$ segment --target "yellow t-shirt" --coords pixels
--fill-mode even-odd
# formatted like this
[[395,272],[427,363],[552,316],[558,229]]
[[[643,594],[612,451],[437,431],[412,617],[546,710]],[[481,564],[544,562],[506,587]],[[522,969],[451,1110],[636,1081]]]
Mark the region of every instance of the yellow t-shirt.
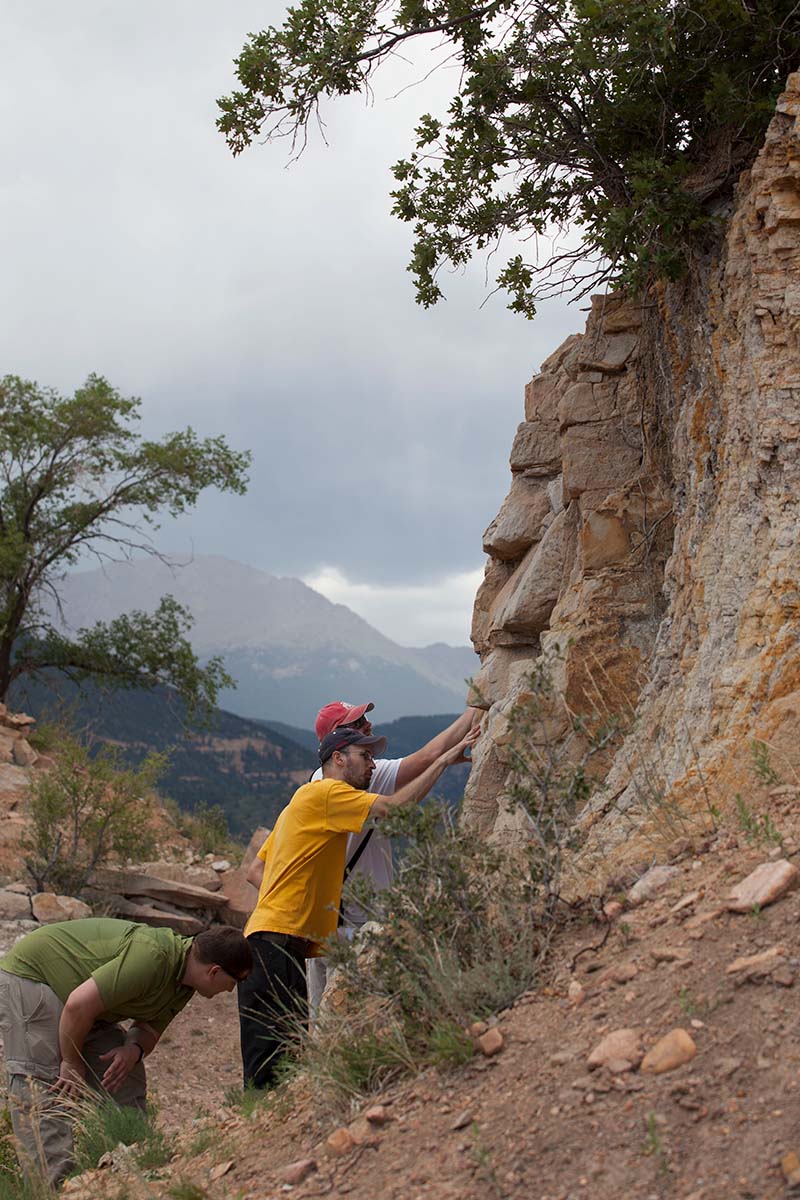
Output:
[[322,953],[320,944],[336,930],[341,896],[348,833],[361,831],[377,795],[356,789],[342,781],[324,778],[300,787],[277,819],[274,829],[257,854],[265,864],[258,902],[245,927],[245,935],[261,931],[291,934],[315,943],[310,954]]

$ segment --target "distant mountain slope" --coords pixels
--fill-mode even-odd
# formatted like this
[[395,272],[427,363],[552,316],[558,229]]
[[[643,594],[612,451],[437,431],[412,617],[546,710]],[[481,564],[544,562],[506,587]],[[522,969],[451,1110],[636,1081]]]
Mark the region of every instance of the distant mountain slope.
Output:
[[26,683],[15,686],[12,702],[41,719],[67,719],[77,729],[97,740],[118,745],[130,762],[139,762],[149,750],[169,750],[169,766],[158,787],[161,794],[172,797],[184,810],[191,811],[202,805],[219,805],[225,812],[232,835],[247,840],[257,825],[271,825],[298,785],[306,780],[318,761],[315,753],[259,723],[217,709],[209,729],[188,734],[176,698],[165,691],[104,693],[88,684],[79,690],[67,681],[50,679],[50,686]]
[[145,558],[68,576],[59,589],[67,625],[76,628],[112,618],[133,608],[152,610],[162,595],[170,594],[192,611],[195,619],[191,640],[201,657],[222,653],[239,687],[220,696],[221,705],[240,716],[271,718],[304,727],[322,704],[335,697],[365,696],[375,701],[388,720],[411,713],[432,713],[460,709],[467,691],[464,681],[479,665],[471,648],[436,644],[423,648],[400,647],[342,604],[333,604],[299,580],[275,576],[221,557],[199,557],[172,570],[156,559]]
[[[137,763],[151,750],[169,751],[169,765],[158,787],[161,794],[175,800],[182,809],[190,812],[202,805],[222,807],[233,835],[246,841],[258,825],[271,826],[297,787],[317,768],[317,740],[313,731],[281,723],[245,719],[224,710],[216,710],[208,730],[189,732],[184,723],[181,706],[170,692],[103,692],[89,683],[80,688],[53,673],[46,682],[18,681],[11,696],[13,706],[29,712],[40,721],[64,721],[93,740],[118,746],[130,762]],[[456,718],[451,714],[435,716],[407,717],[375,727],[389,741],[389,757],[403,757],[416,751]],[[452,805],[460,801],[466,781],[467,767],[450,768],[440,779],[432,793]]]

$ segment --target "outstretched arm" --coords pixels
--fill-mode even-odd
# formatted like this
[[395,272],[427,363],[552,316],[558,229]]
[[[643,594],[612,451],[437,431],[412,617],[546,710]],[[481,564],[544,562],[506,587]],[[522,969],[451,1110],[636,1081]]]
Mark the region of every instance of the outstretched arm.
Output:
[[416,752],[403,758],[398,769],[396,791],[415,780],[436,761],[444,753],[453,747],[464,738],[472,726],[478,724],[483,716],[483,710],[469,707],[452,724],[433,738]]
[[443,753],[415,779],[400,788],[391,796],[378,795],[372,805],[369,815],[378,817],[385,816],[393,808],[417,802],[424,798],[447,767],[457,763],[469,761],[464,752],[474,746],[480,734],[480,727],[475,725],[458,742]]

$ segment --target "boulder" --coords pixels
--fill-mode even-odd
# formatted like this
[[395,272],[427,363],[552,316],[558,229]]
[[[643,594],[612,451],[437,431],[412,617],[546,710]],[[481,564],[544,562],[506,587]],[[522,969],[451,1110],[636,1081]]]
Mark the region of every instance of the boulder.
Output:
[[558,409],[559,426],[562,431],[573,425],[607,420],[614,414],[616,393],[616,385],[612,383],[597,383],[579,382],[571,385],[560,398]]
[[520,423],[512,447],[509,464],[513,473],[524,472],[534,476],[556,474],[561,468],[561,450],[557,421],[537,421]]
[[355,1143],[348,1129],[344,1127],[340,1127],[328,1136],[325,1143],[325,1147],[329,1155],[336,1157],[342,1157],[350,1153],[355,1147]]
[[492,1057],[501,1052],[504,1047],[504,1038],[502,1032],[496,1027],[491,1027],[476,1039],[477,1047],[485,1057]]
[[29,771],[15,764],[0,762],[0,796],[17,794],[28,789],[30,785],[30,776]]
[[539,483],[516,475],[512,480],[511,488],[498,513],[483,535],[483,550],[501,560],[513,560],[519,558],[541,535],[542,523],[551,510],[546,487]]
[[592,297],[592,315],[597,318],[599,326],[604,334],[618,333],[640,328],[643,322],[643,311],[642,307],[617,296],[611,295],[598,295]]
[[583,371],[596,371],[605,374],[616,374],[624,369],[637,347],[639,339],[638,334],[630,331],[615,333],[609,331],[609,335],[585,339],[578,357],[578,366]]
[[561,438],[565,497],[576,498],[586,491],[600,491],[606,494],[621,487],[639,472],[641,463],[640,433],[637,429],[624,427],[619,420],[604,422],[573,425],[565,430]]
[[612,1061],[624,1061],[635,1066],[641,1061],[643,1054],[640,1031],[632,1028],[624,1028],[610,1033],[605,1036],[589,1055],[587,1062],[589,1069],[595,1069],[603,1066]]
[[242,929],[254,908],[258,898],[258,890],[246,880],[246,873],[270,832],[267,827],[259,827],[253,833],[239,868],[230,870],[220,876],[221,894],[224,898],[224,906],[220,911],[220,918],[227,923]]
[[627,900],[630,905],[635,906],[645,902],[659,893],[674,879],[680,875],[679,869],[675,867],[666,865],[656,865],[651,868],[640,877],[627,893]]
[[800,881],[800,870],[786,859],[763,863],[732,889],[726,904],[729,910],[735,912],[749,912],[755,908],[763,908],[776,901],[798,885]]
[[696,1045],[688,1032],[681,1028],[676,1028],[660,1039],[646,1054],[641,1064],[641,1072],[646,1073],[660,1074],[676,1069],[693,1059],[697,1051]]
[[557,417],[559,393],[563,385],[562,380],[559,376],[551,373],[542,373],[533,377],[526,386],[524,404],[525,420],[530,423],[541,420],[553,421]]
[[304,1158],[293,1162],[282,1168],[280,1172],[280,1176],[284,1184],[294,1187],[300,1185],[311,1174],[317,1170],[317,1166],[314,1158]]
[[568,515],[566,510],[555,517],[540,542],[529,551],[513,580],[513,585],[492,618],[492,629],[523,633],[529,636],[538,634],[546,627],[559,595],[564,568],[568,535]]
[[18,766],[27,768],[31,767],[35,764],[39,757],[37,751],[33,749],[24,737],[20,737],[13,743],[12,754],[13,760]]
[[477,652],[483,652],[487,647],[487,638],[491,620],[491,613],[496,600],[511,577],[514,570],[513,565],[490,557],[485,567],[484,578],[476,595],[470,636]]
[[530,649],[526,647],[496,647],[487,655],[473,678],[468,696],[467,703],[475,707],[487,709],[504,698],[510,689],[512,668],[518,663],[523,664],[529,671],[531,666]]
[[34,717],[24,713],[8,714],[7,712],[3,717],[3,724],[13,729],[23,732],[29,731],[36,722]]
[[30,904],[34,917],[42,924],[47,924],[91,917],[93,912],[90,906],[77,898],[49,893],[37,893],[31,897]]
[[13,754],[14,746],[17,740],[16,735],[7,730],[0,728],[0,762],[4,762],[9,763],[13,761]]
[[0,891],[0,921],[13,921],[31,918],[31,903],[29,895],[4,889]]

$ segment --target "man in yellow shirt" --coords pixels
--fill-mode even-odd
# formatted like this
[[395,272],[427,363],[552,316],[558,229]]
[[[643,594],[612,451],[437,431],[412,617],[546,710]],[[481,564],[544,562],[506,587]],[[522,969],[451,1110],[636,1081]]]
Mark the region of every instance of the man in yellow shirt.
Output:
[[473,746],[480,732],[477,725],[457,744],[439,756],[421,775],[388,797],[366,791],[375,766],[374,756],[385,753],[386,738],[366,736],[354,727],[339,727],[321,741],[319,755],[324,778],[301,786],[281,814],[253,864],[253,883],[261,876],[258,903],[244,930],[255,957],[253,972],[238,988],[241,1042],[245,1086],[265,1088],[274,1083],[277,1064],[294,1027],[305,1023],[307,1011],[305,959],[322,953],[325,940],[337,929],[348,833],[359,833],[369,816],[384,817],[392,808],[422,800],[448,766],[465,761],[465,750]]

